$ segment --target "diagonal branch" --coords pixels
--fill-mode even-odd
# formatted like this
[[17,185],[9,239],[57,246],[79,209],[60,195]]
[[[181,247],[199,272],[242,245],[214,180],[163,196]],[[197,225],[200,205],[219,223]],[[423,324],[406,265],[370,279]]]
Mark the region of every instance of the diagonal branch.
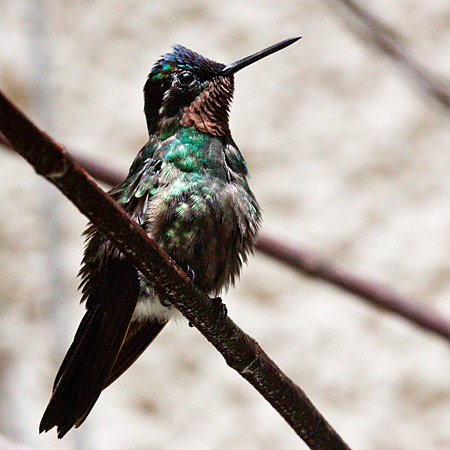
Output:
[[[295,248],[272,237],[259,234],[256,250],[287,265],[292,269],[302,274],[321,280],[339,287],[346,291],[358,296],[369,304],[399,316],[413,323],[423,329],[450,341],[450,322],[431,308],[420,305],[416,302],[405,299],[390,288],[358,277],[344,270],[338,266],[310,251]],[[76,157],[77,162],[92,176],[102,182],[114,186],[123,181],[125,174],[116,173],[88,159]],[[11,149],[11,143],[0,133],[0,143]]]
[[388,56],[407,73],[415,79],[418,84],[425,92],[428,95],[447,109],[450,109],[450,90],[449,83],[443,81],[417,60],[406,48],[402,43],[402,38],[388,26],[376,17],[368,10],[353,0],[326,0],[326,2],[334,4],[349,27],[364,40]]
[[149,280],[160,297],[176,306],[185,316],[216,348],[224,357],[227,363],[259,391],[289,424],[311,449],[322,450],[346,450],[350,449],[310,401],[302,390],[285,375],[261,348],[256,341],[242,331],[229,317],[220,318],[220,312],[208,296],[197,289],[182,270],[157,245],[108,195],[103,192],[66,150],[41,131],[18,110],[0,91],[0,130],[11,143],[16,152],[22,156],[35,168],[36,172],[58,187],[115,245],[132,258],[139,269]]

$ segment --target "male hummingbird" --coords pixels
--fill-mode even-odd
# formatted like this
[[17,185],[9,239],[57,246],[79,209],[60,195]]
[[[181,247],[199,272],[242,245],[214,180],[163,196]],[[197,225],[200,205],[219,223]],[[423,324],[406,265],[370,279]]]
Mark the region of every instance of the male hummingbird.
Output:
[[[144,87],[144,107],[149,135],[149,140],[136,157],[124,182],[109,192],[112,197],[190,276],[196,286],[208,294],[218,295],[221,290],[234,283],[248,255],[253,250],[261,220],[260,208],[247,182],[248,172],[244,158],[231,137],[228,115],[234,89],[234,74],[242,68],[292,44],[300,38],[291,38],[229,65],[212,61],[180,45],[175,45],[172,52],[161,57],[152,68]],[[82,297],[87,309],[55,379],[52,396],[40,424],[40,433],[56,426],[60,439],[73,427],[81,426],[103,390],[129,368],[178,310],[159,299],[152,286],[127,257],[91,224],[86,231],[87,241],[80,272]]]

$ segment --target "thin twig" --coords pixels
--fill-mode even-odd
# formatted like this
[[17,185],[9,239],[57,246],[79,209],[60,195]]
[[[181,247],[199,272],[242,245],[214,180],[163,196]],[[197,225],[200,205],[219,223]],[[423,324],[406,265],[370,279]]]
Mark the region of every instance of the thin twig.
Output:
[[246,334],[228,317],[221,317],[221,312],[210,298],[195,287],[184,272],[157,245],[114,201],[111,197],[104,193],[62,146],[58,145],[23,115],[0,91],[0,130],[11,143],[14,149],[30,163],[38,173],[56,186],[119,248],[132,259],[141,272],[149,279],[160,298],[176,306],[185,316],[216,348],[224,357],[227,363],[251,383],[280,414],[311,449],[324,450],[349,450],[348,446],[313,405],[302,390],[285,375],[254,340]]
[[326,0],[326,2],[334,4],[349,27],[366,42],[379,50],[388,56],[414,79],[423,90],[432,98],[447,109],[450,109],[450,94],[449,83],[444,81],[438,77],[416,59],[405,47],[402,43],[404,39],[396,32],[389,27],[368,10],[353,0]]
[[269,237],[260,236],[258,240],[257,249],[262,252],[276,259],[285,263],[297,271],[339,286],[345,290],[354,294],[365,300],[372,305],[401,316],[426,330],[436,334],[450,341],[450,322],[445,319],[429,308],[420,306],[404,299],[388,288],[359,278],[334,265],[327,261],[318,257],[311,252],[295,249]]

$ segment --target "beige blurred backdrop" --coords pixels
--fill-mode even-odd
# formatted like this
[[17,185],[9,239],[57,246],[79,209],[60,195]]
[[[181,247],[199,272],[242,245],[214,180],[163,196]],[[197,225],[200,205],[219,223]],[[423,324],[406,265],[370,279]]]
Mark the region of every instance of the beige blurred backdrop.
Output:
[[[264,211],[263,231],[301,248],[308,248],[359,276],[388,285],[402,295],[450,316],[450,114],[425,96],[397,65],[351,32],[334,6],[324,0],[282,1],[264,0],[194,1],[168,0],[80,1],[0,0],[0,87],[38,125],[76,152],[125,173],[147,137],[141,89],[154,62],[176,42],[226,64],[290,36],[303,35],[300,42],[240,72],[236,77],[236,94],[231,113],[231,131],[248,162],[252,187]],[[224,449],[257,450],[302,449],[306,447],[271,407],[231,369],[205,339],[186,323],[170,324],[132,368],[102,394],[85,424],[58,442],[54,431],[38,436],[38,423],[50,396],[54,376],[85,309],[79,303],[77,274],[83,250],[82,232],[87,221],[56,189],[38,177],[24,159],[0,147],[0,434],[31,449],[133,450]],[[255,339],[293,380],[298,383],[354,450],[450,449],[450,349],[448,344],[327,284],[302,277],[258,253],[251,258],[238,285],[223,296],[231,318]],[[444,0],[369,0],[363,4],[406,38],[403,43],[416,57],[439,76],[450,75],[450,6]]]

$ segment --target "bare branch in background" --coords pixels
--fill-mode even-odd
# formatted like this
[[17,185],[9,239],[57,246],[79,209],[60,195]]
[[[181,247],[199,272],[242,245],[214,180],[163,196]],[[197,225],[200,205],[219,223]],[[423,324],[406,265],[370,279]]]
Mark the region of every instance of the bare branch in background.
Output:
[[15,442],[9,439],[2,435],[0,435],[0,450],[34,450],[30,447],[26,446],[23,444]]
[[359,278],[353,275],[310,252],[295,249],[269,237],[260,236],[257,246],[258,250],[288,265],[295,270],[317,279],[322,279],[360,297],[372,305],[387,311],[394,313],[428,331],[436,334],[450,341],[450,322],[429,308],[420,306],[404,299],[388,288]]
[[14,106],[0,91],[0,130],[15,150],[29,162],[37,172],[57,187],[124,253],[130,257],[134,263],[152,284],[159,297],[177,307],[194,326],[215,346],[229,365],[258,390],[263,396],[280,414],[312,450],[350,450],[347,445],[314,406],[303,391],[286,376],[261,348],[256,341],[246,334],[228,317],[223,317],[221,309],[210,298],[195,287],[184,272],[175,263],[115,202],[111,197],[102,191],[63,147],[54,142],[50,137],[41,131]]
[[388,56],[414,79],[425,92],[436,101],[447,109],[450,109],[450,85],[447,81],[445,82],[433,73],[416,59],[405,47],[402,42],[403,40],[398,33],[394,31],[375,16],[369,11],[353,0],[326,0],[326,2],[335,6],[344,20],[351,29],[367,43],[373,46]]

